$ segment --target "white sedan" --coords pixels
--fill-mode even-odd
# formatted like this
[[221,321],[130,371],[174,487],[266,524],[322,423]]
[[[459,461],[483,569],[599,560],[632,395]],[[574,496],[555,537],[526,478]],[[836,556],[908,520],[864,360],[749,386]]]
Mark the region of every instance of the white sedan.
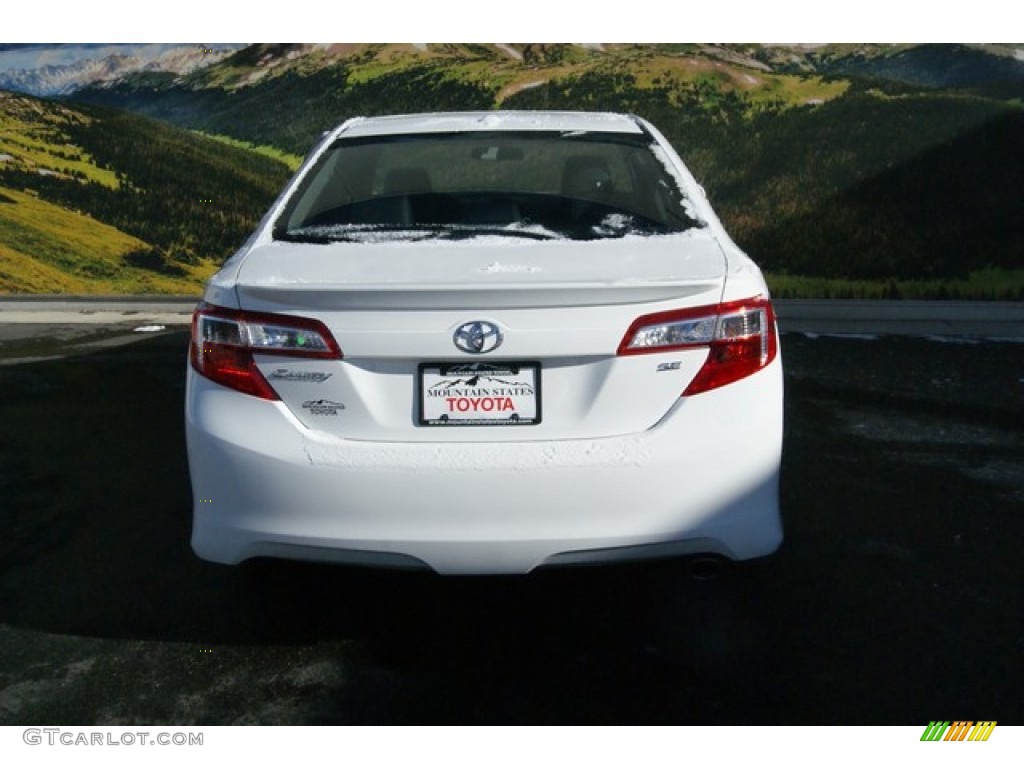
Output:
[[760,270],[727,236],[701,189],[665,138],[642,118],[616,114],[496,111],[351,119],[324,137],[247,242],[209,282],[193,320],[185,415],[194,504],[193,549],[202,559],[233,564],[264,557],[431,569],[440,573],[526,573],[537,567],[689,555],[714,555],[738,561],[770,554],[782,543],[778,490],[782,436],[782,369],[773,309]]

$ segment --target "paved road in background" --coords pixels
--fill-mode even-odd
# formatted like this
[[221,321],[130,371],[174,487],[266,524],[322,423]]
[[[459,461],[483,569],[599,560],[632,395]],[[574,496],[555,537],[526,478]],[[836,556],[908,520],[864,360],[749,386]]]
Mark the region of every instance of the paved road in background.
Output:
[[[1024,339],[1024,302],[864,301],[832,300],[777,300],[775,304],[782,332],[940,336],[964,336],[993,339]],[[161,325],[168,327],[188,325],[196,300],[188,297],[128,297],[122,298],[9,296],[0,298],[0,342],[53,337],[69,341],[95,334],[97,328],[125,329]]]

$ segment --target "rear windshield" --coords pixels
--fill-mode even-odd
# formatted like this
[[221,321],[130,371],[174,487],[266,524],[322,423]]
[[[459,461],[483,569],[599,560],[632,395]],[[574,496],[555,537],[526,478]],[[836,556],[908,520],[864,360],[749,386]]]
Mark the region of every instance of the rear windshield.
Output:
[[277,239],[307,241],[454,238],[503,235],[542,239],[561,238],[584,239],[619,237],[629,234],[667,234],[698,226],[674,178],[654,154],[649,136],[599,133],[503,132],[495,133],[426,134],[340,139],[320,157],[275,223],[274,235]]

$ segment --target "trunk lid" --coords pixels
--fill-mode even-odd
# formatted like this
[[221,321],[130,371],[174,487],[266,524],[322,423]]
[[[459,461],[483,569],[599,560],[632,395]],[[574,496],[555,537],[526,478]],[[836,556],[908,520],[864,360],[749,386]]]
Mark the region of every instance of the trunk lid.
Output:
[[[488,441],[593,438],[641,432],[657,423],[672,408],[707,356],[705,348],[621,357],[615,353],[629,325],[642,314],[718,303],[723,291],[727,263],[720,246],[706,229],[672,235],[588,241],[541,241],[489,236],[458,242],[296,244],[276,243],[256,247],[244,258],[237,275],[236,292],[241,309],[306,316],[322,321],[340,343],[343,360],[305,360],[258,354],[257,364],[290,410],[305,426],[347,439],[398,441]],[[500,345],[479,355],[456,346],[456,334],[475,323],[501,333]],[[437,419],[447,408],[452,419]],[[473,426],[452,425],[463,419]]]

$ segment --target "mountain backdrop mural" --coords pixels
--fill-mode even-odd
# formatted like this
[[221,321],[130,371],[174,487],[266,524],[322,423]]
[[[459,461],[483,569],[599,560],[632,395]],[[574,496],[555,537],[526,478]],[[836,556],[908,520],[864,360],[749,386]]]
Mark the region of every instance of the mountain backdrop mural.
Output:
[[0,46],[0,255],[0,292],[199,293],[201,282],[241,244],[305,153],[322,132],[355,115],[469,109],[574,109],[626,111],[648,118],[666,133],[702,183],[733,236],[764,267],[776,296],[835,296],[1024,299],[1024,231],[1020,198],[1024,179],[1024,45],[558,45],[548,44],[430,45],[192,45],[120,52],[98,45],[96,57],[32,67],[25,47]]

